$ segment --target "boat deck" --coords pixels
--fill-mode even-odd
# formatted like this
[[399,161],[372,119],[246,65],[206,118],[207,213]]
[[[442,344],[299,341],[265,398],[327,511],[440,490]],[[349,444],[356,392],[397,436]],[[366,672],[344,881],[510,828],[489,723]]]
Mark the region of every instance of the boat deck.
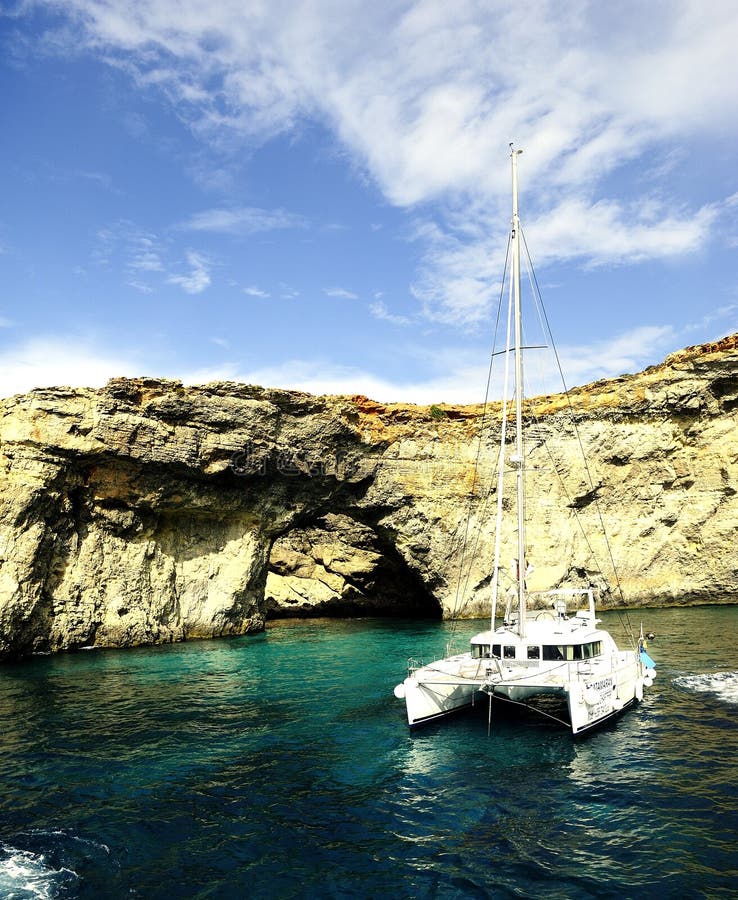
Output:
[[563,661],[543,666],[537,661],[531,660],[529,666],[518,660],[514,666],[506,666],[503,660],[489,659],[471,659],[467,654],[448,658],[420,667],[423,673],[422,682],[427,685],[435,683],[446,685],[456,683],[479,688],[507,685],[524,685],[545,690],[563,690],[565,686],[573,681],[609,676],[620,666],[628,663],[628,652],[620,652],[617,656],[583,661]]

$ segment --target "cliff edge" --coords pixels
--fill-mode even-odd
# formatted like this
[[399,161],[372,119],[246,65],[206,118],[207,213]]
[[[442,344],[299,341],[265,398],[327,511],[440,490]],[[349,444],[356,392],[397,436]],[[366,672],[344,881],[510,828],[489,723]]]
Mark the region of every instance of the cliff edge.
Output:
[[[189,388],[173,380],[113,379],[103,389],[43,389],[0,402],[0,658],[87,646],[123,646],[260,630],[269,616],[337,614],[474,615],[486,609],[493,541],[493,473],[500,407],[428,407],[377,403],[363,397],[322,397],[224,382]],[[688,348],[641,373],[603,381],[556,396],[533,398],[525,409],[532,426],[527,462],[533,498],[528,528],[533,588],[553,587],[567,579],[600,584],[604,605],[734,602],[738,599],[738,562],[734,545],[738,520],[738,334],[716,343]],[[459,558],[470,510],[474,552],[459,588]],[[623,590],[609,592],[597,570],[596,557],[606,574],[612,556]],[[595,488],[590,489],[577,447],[582,441]],[[512,533],[504,533],[504,560],[514,555]],[[603,519],[610,546],[594,537]],[[558,427],[573,418],[578,435]]]

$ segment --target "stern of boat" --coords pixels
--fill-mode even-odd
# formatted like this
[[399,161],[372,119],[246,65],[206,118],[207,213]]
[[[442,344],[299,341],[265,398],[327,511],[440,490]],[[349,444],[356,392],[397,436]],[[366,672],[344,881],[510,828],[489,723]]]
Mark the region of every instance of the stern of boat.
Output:
[[578,667],[569,680],[567,700],[572,731],[576,735],[595,727],[616,716],[633,704],[643,699],[644,686],[650,686],[655,676],[655,669],[645,667],[638,654],[631,652],[619,652],[612,660],[611,668],[605,670],[600,666]]
[[428,722],[470,706],[479,687],[479,681],[470,679],[463,671],[463,659],[459,657],[459,662],[448,666],[449,660],[415,668],[410,664],[408,677],[394,688],[395,698],[405,700],[408,724],[413,726]]

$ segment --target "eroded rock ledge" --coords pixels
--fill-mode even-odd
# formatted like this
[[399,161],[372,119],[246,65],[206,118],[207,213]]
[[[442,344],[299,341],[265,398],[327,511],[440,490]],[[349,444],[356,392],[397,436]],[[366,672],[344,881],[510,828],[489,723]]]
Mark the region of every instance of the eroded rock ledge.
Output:
[[[383,405],[361,397],[321,397],[229,383],[186,388],[176,381],[113,379],[104,389],[46,389],[3,401],[0,435],[0,658],[84,646],[122,646],[261,630],[267,616],[372,614],[421,615],[476,614],[487,605],[493,517],[475,504],[475,559],[459,591],[459,551],[469,507],[489,492],[498,423],[482,439],[487,452],[476,465],[482,407]],[[596,578],[594,556],[608,557],[607,548],[582,536],[596,533],[595,518],[604,517],[625,598],[632,605],[737,601],[738,561],[734,550],[738,523],[738,334],[717,343],[685,349],[642,373],[578,388],[569,395],[535,398],[526,413],[535,420],[528,464],[535,501],[528,530],[535,587],[552,587],[571,575],[586,583]],[[559,436],[559,422],[575,418],[596,485],[591,492],[575,450],[576,436]],[[605,595],[602,604],[623,602],[619,594]]]

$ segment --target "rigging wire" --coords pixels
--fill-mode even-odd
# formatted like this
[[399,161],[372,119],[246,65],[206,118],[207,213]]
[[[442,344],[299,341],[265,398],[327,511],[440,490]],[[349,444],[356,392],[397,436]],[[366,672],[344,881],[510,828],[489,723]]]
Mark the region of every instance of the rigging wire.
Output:
[[[462,582],[470,525],[475,499],[475,495],[484,436],[492,377],[494,364],[504,291],[510,255],[510,248],[512,237],[509,232],[497,308],[497,312],[493,334],[493,344],[488,371],[482,415],[479,430],[479,437],[474,467],[474,473],[469,498],[469,505],[466,518],[461,550],[449,641],[454,638],[458,623],[458,618],[467,604],[468,600],[459,608],[460,597],[463,600]],[[469,572],[464,583],[464,593],[468,586]],[[477,536],[474,546],[476,551],[479,534],[477,528]],[[487,497],[483,505],[486,507]]]
[[[540,445],[544,447],[551,464],[551,470],[557,478],[560,486],[570,508],[574,509],[576,522],[596,568],[602,573],[602,567],[582,522],[581,517],[576,514],[575,501],[571,494],[558,466],[550,445],[540,429],[539,434]],[[527,263],[526,269],[533,299],[542,334],[548,334],[552,349],[556,352],[556,346],[545,316],[545,309],[537,280],[534,283],[535,273],[527,245],[525,244]],[[528,413],[538,427],[542,425],[542,419],[531,408]],[[541,383],[545,384],[544,370],[542,366],[539,371],[541,378]],[[568,400],[568,390],[562,374],[562,381],[564,388],[564,392]],[[590,477],[590,491],[596,491]],[[586,456],[582,451],[582,456],[586,467]],[[571,423],[576,431],[576,422]],[[521,236],[525,240],[521,226]]]
[[[524,231],[521,224],[520,231],[531,274],[535,285],[534,294],[538,299],[558,370],[562,383],[572,426],[579,446],[590,490],[594,495],[593,500],[597,513],[618,591],[622,602],[626,602],[612,550],[605,526],[599,502],[597,497],[591,472],[584,449],[582,438],[575,419],[573,406],[558,352],[553,339],[553,335],[543,301],[542,296]],[[625,622],[631,641],[635,647],[633,629],[626,611]],[[618,610],[619,617],[623,619],[622,611]]]
[[[474,529],[475,537],[470,548],[471,520],[476,502],[478,520],[483,517],[495,489],[493,478],[488,489],[480,498],[476,498],[482,448],[487,422],[494,363],[510,253],[511,236],[509,234],[493,336],[493,348],[489,365],[472,483],[469,495],[469,504],[464,526],[449,637],[449,642],[455,637],[459,618],[470,601],[468,592],[471,575],[471,563],[477,552],[480,536],[480,529]],[[570,420],[581,454],[589,489],[593,494],[594,505],[603,535],[618,592],[622,602],[626,602],[610,542],[606,530],[591,470],[584,451],[583,441],[575,419],[573,406],[541,292],[524,231],[521,224],[520,231],[527,260],[527,272],[541,329],[548,337],[553,353],[566,400]],[[549,444],[541,434],[540,440],[569,505],[573,508],[574,502]],[[596,568],[603,571],[581,519],[575,511],[577,525]],[[618,614],[633,641],[632,626],[626,611],[618,610]],[[543,422],[532,410],[528,413],[538,426]],[[470,563],[464,576],[464,570],[466,562]]]
[[[494,617],[499,589],[499,556],[498,552],[500,524],[499,511],[504,489],[505,466],[504,462],[505,456],[502,448],[498,455],[498,464],[489,483],[488,489],[478,515],[480,521],[485,519],[487,506],[496,487],[498,495],[498,514],[495,525],[495,552],[491,577],[492,587],[492,621],[491,628],[494,628]],[[507,318],[505,361],[505,374],[501,412],[500,441],[505,443],[506,423],[508,412],[508,399],[509,353],[512,318],[512,306],[509,302]],[[477,547],[482,529],[477,528],[475,534],[475,541],[472,553],[472,559],[476,556]],[[471,577],[471,565],[468,570],[463,593],[467,595],[469,581]],[[505,287],[504,279],[501,288],[501,296],[498,311],[498,323],[502,305],[502,296]]]

